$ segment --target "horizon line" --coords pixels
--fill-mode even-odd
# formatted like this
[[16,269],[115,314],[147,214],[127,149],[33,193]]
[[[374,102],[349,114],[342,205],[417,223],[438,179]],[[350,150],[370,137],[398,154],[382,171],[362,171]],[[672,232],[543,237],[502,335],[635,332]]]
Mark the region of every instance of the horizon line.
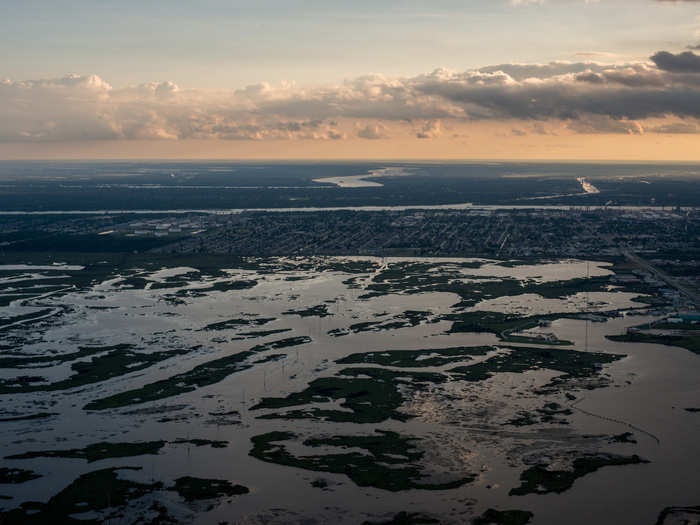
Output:
[[675,164],[700,165],[700,160],[677,159],[671,160],[639,159],[568,159],[546,158],[508,158],[504,159],[494,158],[450,158],[446,159],[434,158],[415,159],[399,158],[368,158],[364,159],[346,158],[277,158],[273,159],[263,158],[242,159],[238,158],[192,158],[184,157],[170,158],[164,157],[142,158],[137,157],[133,158],[122,157],[114,158],[87,157],[83,158],[34,158],[0,159],[0,163],[27,162],[62,162],[66,163],[75,162],[97,163],[102,162],[165,162],[184,163],[207,162],[219,162],[235,164],[269,164],[344,163],[391,163],[414,164],[457,164],[464,163],[487,164],[492,163],[511,164],[530,164],[541,163],[564,164]]

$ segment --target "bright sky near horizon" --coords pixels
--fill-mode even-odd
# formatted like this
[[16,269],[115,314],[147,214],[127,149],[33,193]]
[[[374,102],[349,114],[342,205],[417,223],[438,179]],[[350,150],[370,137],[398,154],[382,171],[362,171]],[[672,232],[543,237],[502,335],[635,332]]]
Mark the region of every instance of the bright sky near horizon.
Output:
[[700,160],[700,0],[457,0],[409,1],[235,0],[167,1],[25,0],[0,4],[0,158],[182,157],[267,158],[546,158],[657,160]]

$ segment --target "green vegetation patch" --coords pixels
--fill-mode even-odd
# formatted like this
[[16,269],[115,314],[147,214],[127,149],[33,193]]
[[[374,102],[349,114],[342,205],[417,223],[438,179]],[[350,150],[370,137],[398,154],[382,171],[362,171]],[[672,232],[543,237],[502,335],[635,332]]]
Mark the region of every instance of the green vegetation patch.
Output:
[[361,525],[421,525],[436,524],[440,521],[436,519],[421,513],[409,513],[402,511],[389,520],[380,522],[370,521],[366,521]]
[[559,416],[567,416],[573,413],[571,409],[563,407],[554,401],[546,404],[541,408],[537,409],[533,412],[520,412],[517,417],[506,422],[506,424],[517,426],[527,426],[540,423],[559,424],[569,424],[568,420]]
[[684,348],[696,354],[700,354],[700,335],[696,334],[690,335],[672,335],[652,334],[637,332],[628,332],[627,334],[621,335],[612,335],[606,336],[607,339],[618,342],[629,342],[657,344]]
[[573,460],[572,470],[548,470],[545,465],[537,465],[522,472],[520,478],[521,486],[510,490],[509,495],[515,495],[561,493],[572,487],[575,480],[607,466],[617,466],[649,463],[637,455],[629,456],[621,456],[610,454],[588,454]]
[[[664,319],[652,322],[650,327],[656,329],[669,330],[680,331],[678,330],[687,331],[700,331],[700,322],[685,321],[675,322],[670,322],[667,317]],[[648,324],[643,326],[649,326]]]
[[213,412],[209,412],[208,415],[213,419],[209,419],[206,423],[211,425],[224,426],[241,425],[240,412],[233,410],[225,411],[221,411]]
[[346,475],[359,486],[368,486],[391,491],[397,491],[413,489],[445,490],[461,486],[474,480],[475,475],[469,475],[445,483],[434,483],[426,482],[420,468],[415,463],[423,457],[424,453],[414,448],[413,443],[417,438],[405,437],[393,432],[377,430],[375,435],[365,436],[341,436],[307,439],[303,444],[309,447],[319,447],[360,448],[367,452],[363,453],[354,451],[335,454],[304,456],[294,456],[280,442],[292,440],[297,436],[289,432],[273,432],[253,437],[253,448],[249,454],[263,461],[320,472],[342,473]]
[[[447,374],[430,372],[398,371],[381,368],[345,368],[335,376],[315,379],[303,391],[292,393],[284,398],[264,398],[250,410],[285,408],[339,401],[344,410],[328,409],[312,406],[288,412],[262,415],[260,419],[324,419],[337,422],[376,423],[391,419],[404,421],[412,417],[397,410],[405,401],[405,389],[421,390],[432,384],[444,383],[449,380],[484,381],[497,373],[521,373],[529,370],[546,369],[563,373],[536,392],[544,395],[558,389],[574,380],[587,380],[598,374],[604,364],[614,362],[624,356],[599,353],[589,353],[566,349],[518,347],[504,347],[506,351],[477,364],[450,369]],[[401,367],[437,365],[452,361],[463,360],[464,350],[460,347],[451,349],[389,352],[372,352],[352,355],[337,361],[341,363],[368,363]],[[555,417],[559,415],[571,415],[570,410],[552,402],[535,413],[542,422],[567,423]],[[492,347],[466,347],[466,352],[482,355],[490,351]],[[537,421],[514,421],[510,424],[533,424]],[[586,383],[585,388],[594,388],[598,383]],[[416,360],[424,355],[427,359]]]
[[324,490],[328,488],[328,483],[326,480],[322,479],[319,478],[312,481],[311,484],[312,487],[317,488]]
[[[81,449],[54,450],[48,451],[32,451],[20,454],[7,456],[3,459],[18,460],[40,458],[40,457],[61,458],[84,459],[89,463],[106,459],[128,457],[134,457],[144,455],[156,455],[168,442],[163,440],[158,441],[127,443],[118,443],[102,442],[89,445]],[[208,446],[215,448],[224,448],[228,446],[228,441],[222,441],[202,439],[179,439],[169,443],[176,444],[189,444],[197,447]]]
[[270,354],[268,355],[263,357],[253,362],[255,363],[252,364],[262,364],[266,363],[279,361],[284,359],[287,358],[287,354]]
[[573,411],[569,408],[562,407],[561,405],[555,402],[551,402],[545,404],[542,408],[535,410],[540,416],[541,421],[545,423],[558,422],[562,422],[555,416],[565,416],[572,415]]
[[440,366],[451,363],[470,360],[472,356],[482,356],[496,349],[491,346],[478,346],[476,347],[456,347],[433,349],[411,350],[390,350],[378,352],[355,353],[335,362],[342,364],[372,364],[396,367],[429,367]]
[[280,329],[260,331],[242,332],[237,335],[243,336],[250,339],[256,338],[260,338],[281,333],[292,331],[292,328],[283,328],[285,329]]
[[84,524],[95,525],[103,523],[103,519],[78,519],[71,517],[71,515],[95,511],[102,511],[109,508],[122,507],[130,501],[140,498],[154,491],[162,488],[162,483],[145,484],[119,478],[117,473],[121,470],[141,470],[135,467],[123,467],[99,470],[82,475],[46,503],[32,502],[24,503],[18,508],[5,513],[0,513],[0,521],[5,525],[42,525],[48,523],[58,523],[72,525]]
[[260,352],[273,348],[287,347],[306,343],[312,340],[308,337],[299,337],[286,339],[256,346],[249,350],[211,361],[197,366],[191,370],[154,383],[148,384],[141,388],[120,393],[90,402],[84,408],[88,410],[101,410],[122,407],[166,398],[193,391],[199,388],[218,383],[234,373],[250,368],[253,365],[244,363],[247,359]]
[[145,369],[155,364],[175,356],[187,353],[190,350],[176,350],[148,353],[135,352],[130,350],[119,349],[111,351],[105,355],[94,357],[89,361],[77,361],[71,365],[71,369],[76,373],[66,379],[51,384],[31,384],[34,382],[17,382],[17,378],[8,380],[0,380],[0,394],[66,390],[78,387],[101,382],[116,377]]
[[566,346],[573,345],[573,342],[566,340],[555,339],[543,337],[518,335],[504,334],[501,338],[504,342],[523,344],[538,344],[543,345]]
[[259,418],[264,419],[300,419],[304,418],[323,419],[336,422],[377,423],[390,419],[404,421],[412,417],[396,410],[403,404],[404,398],[398,387],[400,383],[415,389],[422,389],[431,384],[447,381],[447,377],[441,374],[417,372],[400,372],[377,368],[349,368],[338,372],[340,376],[321,378],[312,381],[304,391],[290,394],[285,398],[264,398],[249,410],[268,409],[276,409],[342,400],[341,406],[349,411],[322,409],[316,407],[279,414],[269,414]]
[[[460,307],[471,307],[484,299],[525,294],[536,294],[546,298],[564,298],[576,293],[588,291],[606,291],[611,283],[610,276],[600,276],[548,282],[526,281],[510,278],[464,275],[461,271],[445,270],[441,264],[429,263],[404,262],[392,264],[373,277],[372,281],[366,288],[369,292],[360,298],[367,298],[394,293],[403,293],[410,294],[430,292],[453,293],[461,297]],[[469,268],[471,263],[463,263],[462,268]],[[477,267],[482,263],[474,263],[473,267]]]
[[53,354],[10,357],[4,357],[0,358],[0,368],[24,368],[29,367],[38,368],[43,366],[48,367],[54,366],[58,364],[92,356],[97,354],[118,351],[127,351],[132,349],[134,345],[126,344],[120,344],[109,346],[83,346],[79,347],[78,351],[65,354]]
[[475,518],[472,522],[473,525],[525,525],[529,523],[534,516],[532,512],[520,510],[512,510],[500,511],[490,508],[479,517]]
[[193,391],[202,387],[217,383],[234,373],[252,367],[242,362],[254,354],[249,351],[245,351],[199,365],[191,370],[154,383],[148,384],[141,388],[120,393],[100,399],[92,401],[85,406],[85,410],[102,410],[112,408],[118,408],[162,399]]
[[547,385],[537,392],[546,393],[563,385],[572,379],[583,380],[593,377],[601,370],[603,365],[611,363],[623,358],[623,355],[587,352],[558,348],[504,347],[509,351],[497,355],[475,365],[457,367],[448,371],[453,374],[459,379],[470,381],[483,381],[498,373],[520,373],[530,370],[546,369],[562,373],[564,375],[556,377]]
[[224,496],[229,496],[240,495],[249,493],[249,489],[241,485],[233,485],[227,480],[206,479],[187,476],[175,479],[175,485],[169,489],[175,491],[188,502],[218,498]]
[[224,292],[249,289],[257,285],[257,281],[233,280],[235,281],[220,281],[205,287],[187,289],[182,289],[174,294],[178,297],[200,297],[205,296],[207,292]]
[[462,333],[466,332],[481,333],[492,333],[502,338],[516,337],[509,334],[537,327],[539,324],[562,318],[579,318],[580,314],[553,314],[530,316],[524,317],[513,314],[508,314],[500,312],[480,311],[458,313],[445,316],[446,320],[454,321],[448,333]]
[[699,506],[677,507],[668,507],[664,508],[657,518],[656,525],[677,524],[688,524],[697,523],[697,520],[700,519],[700,504]]
[[161,449],[166,445],[166,441],[153,441],[149,442],[127,443],[116,443],[102,442],[90,445],[82,449],[57,450],[49,451],[35,451],[14,455],[7,456],[3,459],[12,459],[16,460],[25,459],[31,459],[43,457],[85,459],[88,463],[111,458],[132,457],[150,454],[158,454]]
[[178,439],[170,443],[177,444],[189,444],[197,447],[206,446],[210,446],[213,448],[226,448],[228,445],[228,441],[215,440],[199,439]]
[[329,258],[320,261],[314,269],[319,270],[331,271],[355,274],[369,273],[374,271],[380,266],[378,262],[370,259],[364,260],[349,260]]
[[634,438],[634,434],[630,432],[625,432],[620,434],[611,436],[609,443],[627,443],[634,444],[638,442]]
[[320,304],[305,309],[295,310],[289,310],[282,313],[285,315],[298,315],[302,317],[325,317],[333,315],[329,312],[326,304]]
[[250,351],[254,353],[264,352],[268,350],[285,348],[290,347],[297,346],[309,343],[313,340],[307,336],[299,336],[278,340],[254,346]]
[[38,311],[5,318],[0,318],[0,332],[8,329],[16,323],[27,323],[35,319],[43,318],[54,311],[50,308],[46,308]]
[[244,318],[237,318],[210,324],[200,330],[209,331],[233,329],[243,326],[260,326],[276,320],[275,318],[252,318],[248,319]]
[[351,333],[374,332],[418,326],[422,322],[439,322],[438,318],[433,317],[432,311],[420,311],[408,310],[387,321],[370,321],[352,324],[347,328],[340,328],[329,331],[329,335],[338,337],[347,335]]
[[0,470],[0,484],[21,484],[41,477],[41,475],[29,470],[2,467]]
[[37,413],[25,415],[10,417],[0,418],[0,422],[7,422],[26,421],[31,420],[44,419],[58,415],[60,415],[57,413],[40,412],[42,413]]

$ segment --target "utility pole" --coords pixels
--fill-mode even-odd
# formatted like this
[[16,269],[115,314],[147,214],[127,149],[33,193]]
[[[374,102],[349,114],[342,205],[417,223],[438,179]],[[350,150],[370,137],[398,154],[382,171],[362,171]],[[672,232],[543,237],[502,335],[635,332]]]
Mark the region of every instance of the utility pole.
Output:
[[588,352],[589,329],[590,317],[589,319],[590,311],[589,313],[590,307],[589,292],[588,281],[590,278],[590,261],[587,261],[586,266],[587,271],[586,274],[587,281],[586,286],[586,308],[585,306],[586,314],[585,337],[585,351]]

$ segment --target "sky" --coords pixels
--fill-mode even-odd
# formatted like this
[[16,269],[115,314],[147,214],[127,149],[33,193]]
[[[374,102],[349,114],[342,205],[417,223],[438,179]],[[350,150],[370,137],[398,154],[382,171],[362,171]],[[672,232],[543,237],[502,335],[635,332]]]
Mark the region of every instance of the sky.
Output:
[[436,0],[429,1],[215,0],[185,1],[25,0],[0,2],[0,159],[38,158],[437,159],[700,160],[700,0]]

